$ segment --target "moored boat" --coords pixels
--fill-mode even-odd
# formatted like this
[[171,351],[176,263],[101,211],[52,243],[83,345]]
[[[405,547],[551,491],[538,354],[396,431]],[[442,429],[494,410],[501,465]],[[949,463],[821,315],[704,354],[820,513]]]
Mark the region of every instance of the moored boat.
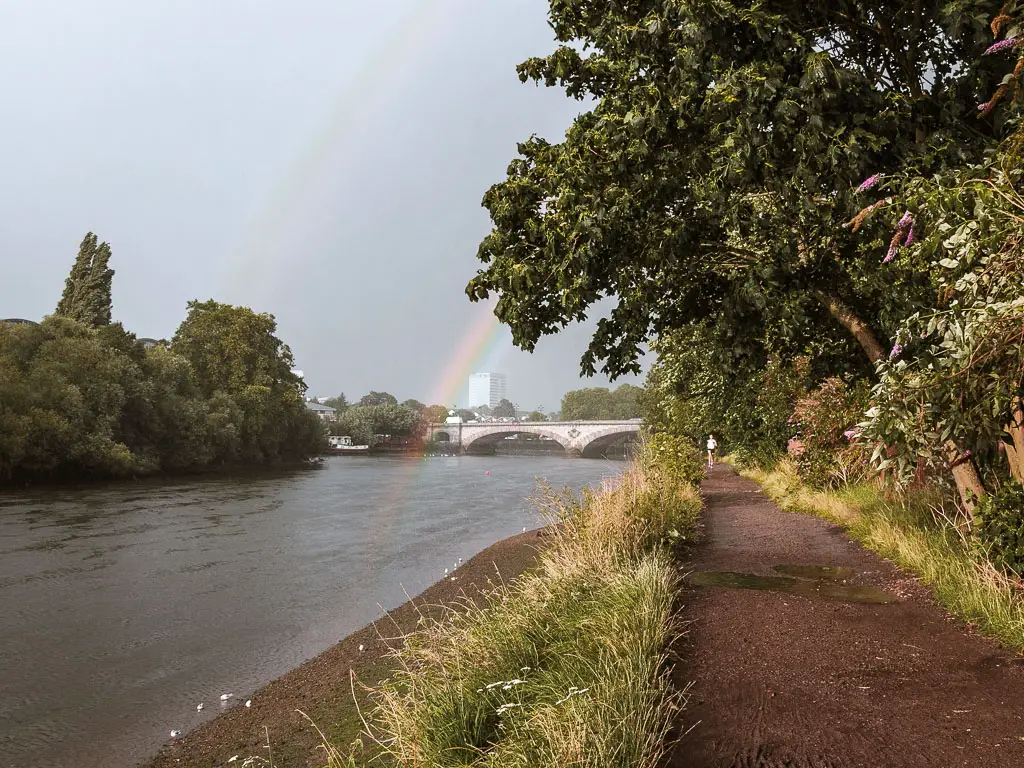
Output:
[[329,436],[327,454],[352,455],[361,455],[370,453],[370,445],[354,445],[350,436]]

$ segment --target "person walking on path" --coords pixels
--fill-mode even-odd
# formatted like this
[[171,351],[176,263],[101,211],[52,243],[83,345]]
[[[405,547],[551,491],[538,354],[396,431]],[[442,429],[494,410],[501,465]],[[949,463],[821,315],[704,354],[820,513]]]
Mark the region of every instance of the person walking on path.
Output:
[[714,452],[717,447],[717,442],[712,434],[709,434],[709,438],[707,442],[708,462],[708,469],[713,469],[714,465]]

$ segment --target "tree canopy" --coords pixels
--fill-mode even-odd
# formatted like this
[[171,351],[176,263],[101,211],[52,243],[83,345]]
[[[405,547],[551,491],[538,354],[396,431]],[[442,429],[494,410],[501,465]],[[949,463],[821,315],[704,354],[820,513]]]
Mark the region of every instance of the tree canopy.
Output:
[[508,399],[502,398],[496,406],[492,410],[492,416],[496,418],[514,418],[516,415],[515,405],[510,401]]
[[90,232],[84,238],[55,312],[59,316],[66,317],[92,327],[110,324],[112,311],[112,282],[114,271],[108,267],[111,253],[108,242],[99,242],[96,235]]
[[625,420],[640,417],[638,396],[642,389],[628,384],[623,384],[613,391],[606,388],[587,388],[568,392],[563,396],[561,408],[562,418],[567,421],[584,420]]
[[398,404],[397,398],[386,392],[371,391],[360,399],[358,403],[359,406],[396,405]]
[[992,40],[987,27],[1000,4],[975,0],[920,2],[799,2],[772,0],[752,6],[691,0],[624,4],[605,0],[550,3],[549,20],[561,45],[550,55],[519,65],[520,78],[563,88],[571,97],[596,99],[594,107],[579,116],[559,144],[532,137],[522,143],[505,179],[483,197],[494,226],[478,251],[485,266],[466,288],[474,301],[497,293],[496,315],[511,328],[515,343],[529,351],[543,335],[585,318],[596,301],[611,295],[616,306],[599,323],[581,366],[591,374],[599,363],[612,376],[639,369],[638,356],[647,339],[698,322],[713,323],[738,360],[751,354],[763,365],[765,344],[798,346],[840,324],[871,363],[883,357],[901,319],[925,302],[930,285],[915,269],[881,265],[896,214],[864,216],[858,234],[842,226],[865,207],[857,186],[874,174],[931,174],[981,156],[1001,127],[997,118],[977,119],[976,104],[993,91],[1004,73],[979,55]]
[[342,393],[337,396],[325,399],[323,402],[324,405],[334,408],[338,413],[345,411],[349,406],[349,404],[344,393]]
[[302,401],[302,383],[291,374],[291,353],[275,335],[273,317],[226,305],[192,302],[172,345],[147,348],[118,323],[109,323],[109,249],[90,234],[86,239],[58,312],[37,324],[0,325],[0,481],[118,476],[166,471],[192,471],[227,465],[302,461],[318,454],[324,445],[323,427]]

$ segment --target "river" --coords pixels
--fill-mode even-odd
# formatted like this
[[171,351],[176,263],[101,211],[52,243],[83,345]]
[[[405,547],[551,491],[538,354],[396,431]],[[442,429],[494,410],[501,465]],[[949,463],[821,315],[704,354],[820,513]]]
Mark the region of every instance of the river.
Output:
[[326,460],[324,468],[271,476],[127,483],[0,494],[0,766],[92,767],[133,766],[156,751],[174,729],[185,731],[218,714],[220,693],[231,692],[239,699],[338,641],[441,578],[444,568],[540,521],[527,502],[541,476],[554,486],[579,488],[620,472],[622,463],[546,456],[406,459],[337,457]]

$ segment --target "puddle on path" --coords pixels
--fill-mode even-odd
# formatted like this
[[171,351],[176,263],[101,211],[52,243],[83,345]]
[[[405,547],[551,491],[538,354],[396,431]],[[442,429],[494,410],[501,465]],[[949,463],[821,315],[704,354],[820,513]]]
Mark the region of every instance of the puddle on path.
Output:
[[826,566],[779,565],[774,568],[777,572],[793,575],[765,576],[747,573],[716,571],[693,572],[687,579],[692,585],[773,591],[847,602],[886,604],[897,600],[896,596],[873,587],[849,585],[843,582],[855,575],[854,569]]
[[805,579],[840,582],[853,578],[856,574],[855,569],[847,567],[784,564],[774,566],[773,570],[784,575]]

